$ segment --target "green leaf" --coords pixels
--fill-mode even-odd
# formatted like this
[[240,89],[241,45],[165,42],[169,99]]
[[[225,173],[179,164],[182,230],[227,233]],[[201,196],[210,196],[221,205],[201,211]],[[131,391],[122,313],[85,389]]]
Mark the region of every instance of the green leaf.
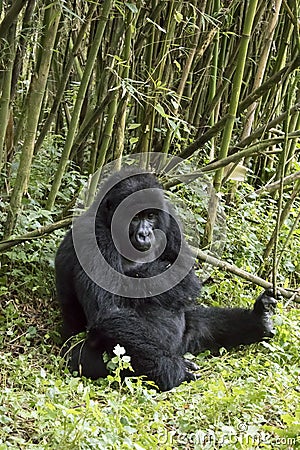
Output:
[[169,116],[165,113],[164,109],[160,103],[157,103],[154,108],[155,108],[155,109],[161,116],[166,118],[167,117]]
[[130,9],[133,14],[134,14],[138,13],[138,9],[136,5],[132,3],[125,3],[125,6],[129,9]]
[[183,16],[180,11],[175,11],[174,17],[177,23],[178,23],[182,22],[183,18]]
[[128,125],[127,128],[128,130],[132,130],[140,127],[142,125],[139,123],[132,123]]

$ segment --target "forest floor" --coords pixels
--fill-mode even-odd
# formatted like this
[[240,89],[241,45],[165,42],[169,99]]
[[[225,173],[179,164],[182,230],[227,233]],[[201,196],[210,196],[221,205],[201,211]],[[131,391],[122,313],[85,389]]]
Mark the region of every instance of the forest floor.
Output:
[[[0,425],[0,450],[13,449],[138,449],[273,449],[300,449],[300,378],[299,355],[300,329],[300,310],[284,302],[279,304],[274,318],[277,328],[277,335],[271,341],[240,348],[230,352],[223,351],[217,358],[204,353],[193,359],[200,367],[198,380],[164,393],[157,392],[153,386],[140,378],[130,378],[121,383],[118,376],[118,370],[108,379],[95,382],[69,375],[59,354],[60,346],[59,333],[60,319],[57,305],[54,300],[18,299],[17,295],[11,295],[1,303],[0,334],[2,342],[0,373],[1,383]],[[233,303],[238,301],[245,284],[227,277],[225,282],[235,284]],[[215,273],[214,282],[222,284],[223,274]],[[119,358],[119,369],[124,363]]]

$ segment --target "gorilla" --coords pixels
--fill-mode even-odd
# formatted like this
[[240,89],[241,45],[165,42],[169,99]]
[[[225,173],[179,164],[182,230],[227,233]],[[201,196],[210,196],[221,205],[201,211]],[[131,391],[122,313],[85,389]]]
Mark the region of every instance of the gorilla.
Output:
[[[194,270],[192,254],[183,236],[181,225],[170,203],[165,199],[162,187],[152,173],[136,168],[125,168],[109,177],[103,184],[94,202],[89,209],[74,221],[72,230],[68,231],[57,252],[55,261],[57,296],[61,306],[63,321],[62,335],[64,340],[69,369],[92,379],[104,378],[108,372],[102,357],[104,351],[111,355],[117,343],[125,348],[136,375],[144,375],[155,383],[160,390],[169,390],[185,381],[195,380],[197,366],[183,357],[188,352],[195,355],[206,350],[215,352],[222,347],[228,349],[239,345],[257,342],[274,335],[271,314],[276,303],[270,291],[266,291],[259,296],[252,309],[207,307],[197,304],[201,286]],[[83,331],[87,332],[84,342],[68,347],[68,339]]]

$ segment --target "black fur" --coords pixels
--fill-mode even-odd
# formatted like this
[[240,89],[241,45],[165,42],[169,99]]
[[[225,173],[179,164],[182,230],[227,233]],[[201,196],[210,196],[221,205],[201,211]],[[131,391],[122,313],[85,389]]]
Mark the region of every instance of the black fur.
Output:
[[[93,379],[107,376],[107,371],[101,355],[104,351],[111,353],[116,344],[123,346],[131,357],[131,361],[136,375],[145,375],[156,383],[161,390],[169,390],[184,381],[195,379],[191,371],[196,368],[182,357],[187,351],[196,354],[207,349],[214,351],[222,347],[230,348],[242,344],[249,344],[274,335],[270,314],[270,309],[275,303],[271,293],[266,291],[256,301],[253,310],[237,308],[209,308],[198,306],[196,301],[200,291],[200,283],[193,269],[177,285],[165,292],[151,296],[150,291],[142,298],[128,298],[111,293],[97,285],[84,271],[75,254],[72,231],[68,231],[58,250],[55,263],[56,269],[57,294],[61,305],[63,318],[63,336],[64,340],[85,330],[89,331],[84,344],[77,344],[69,353],[69,368]],[[161,188],[154,176],[148,173],[139,174],[134,170],[129,170],[127,179],[123,181],[125,170],[109,178],[105,186],[114,185],[99,204],[99,197],[88,211],[77,219],[76,226],[84,235],[96,212],[95,232],[97,244],[106,260],[118,272],[134,278],[143,278],[152,277],[163,272],[175,262],[181,245],[188,263],[191,257],[186,243],[182,239],[180,228],[163,196],[163,192],[154,194],[164,210],[157,210],[157,227],[165,232],[167,237],[167,245],[160,257],[149,263],[133,263],[122,258],[116,249],[112,240],[110,230],[111,220],[118,205],[132,193],[144,189]],[[93,266],[93,261],[89,261],[91,269],[100,279],[108,277],[112,286],[115,281],[101,264]],[[82,246],[80,250],[88,262],[91,254],[91,249],[88,244]]]

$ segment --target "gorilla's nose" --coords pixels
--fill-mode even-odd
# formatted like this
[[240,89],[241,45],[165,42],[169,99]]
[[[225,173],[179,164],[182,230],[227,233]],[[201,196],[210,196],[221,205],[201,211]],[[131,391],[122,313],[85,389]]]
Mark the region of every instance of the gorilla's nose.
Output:
[[146,232],[141,231],[136,234],[136,239],[138,246],[139,250],[140,250],[144,251],[149,249],[151,245],[151,241],[150,232],[146,231]]
[[147,240],[148,237],[149,239],[149,234],[150,234],[148,230],[141,230],[143,231],[139,231],[137,235],[137,239],[141,242],[143,242]]

